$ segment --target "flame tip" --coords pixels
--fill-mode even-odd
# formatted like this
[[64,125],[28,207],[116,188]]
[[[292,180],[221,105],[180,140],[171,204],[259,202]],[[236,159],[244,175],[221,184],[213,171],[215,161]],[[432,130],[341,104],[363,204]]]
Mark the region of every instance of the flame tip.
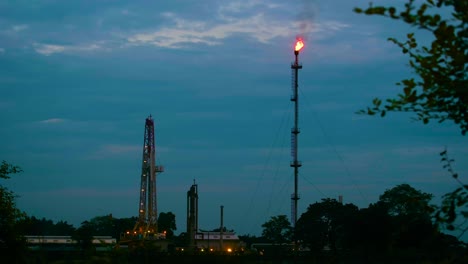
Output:
[[296,40],[295,51],[297,51],[297,52],[301,50],[304,46],[304,42],[303,42],[302,38],[298,37]]

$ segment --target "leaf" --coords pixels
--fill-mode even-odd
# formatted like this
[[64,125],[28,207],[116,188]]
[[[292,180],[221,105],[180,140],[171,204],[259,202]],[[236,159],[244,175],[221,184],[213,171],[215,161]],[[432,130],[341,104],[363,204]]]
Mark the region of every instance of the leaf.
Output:
[[379,7],[381,6],[372,8],[372,14],[376,14],[383,15],[385,13],[386,9],[385,7]]
[[382,101],[380,99],[376,98],[374,99],[373,100],[373,104],[377,107],[379,107],[380,106]]
[[360,8],[355,8],[352,10],[356,13],[361,13],[364,11]]
[[411,92],[411,88],[410,87],[406,87],[402,90],[404,90],[404,94],[407,96],[409,96]]

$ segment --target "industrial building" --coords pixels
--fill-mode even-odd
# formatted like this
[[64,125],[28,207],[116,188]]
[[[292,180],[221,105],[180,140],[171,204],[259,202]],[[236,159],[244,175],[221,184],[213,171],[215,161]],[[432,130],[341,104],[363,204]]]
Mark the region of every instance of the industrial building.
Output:
[[[78,241],[74,240],[71,236],[25,236],[26,242],[29,248],[33,250],[61,251],[70,251],[78,249]],[[92,243],[95,247],[97,251],[108,251],[112,249],[116,244],[116,238],[109,236],[93,236]]]
[[239,237],[233,232],[198,232],[195,236],[195,241],[196,245],[199,250],[218,251],[229,252],[227,253],[238,251],[244,248],[245,244],[239,240]]

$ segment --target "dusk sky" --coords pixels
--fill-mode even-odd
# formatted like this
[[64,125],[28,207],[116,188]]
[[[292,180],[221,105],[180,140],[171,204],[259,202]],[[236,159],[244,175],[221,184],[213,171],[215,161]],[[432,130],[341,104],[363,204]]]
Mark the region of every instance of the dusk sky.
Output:
[[[434,203],[438,203],[442,195],[459,187],[440,162],[439,153],[446,148],[462,180],[468,183],[468,140],[450,120],[440,124],[434,121],[426,125],[412,120],[409,114],[390,113],[384,118],[359,115],[354,112],[371,105],[373,97],[386,98],[396,96],[400,89],[395,83],[413,74],[406,58],[397,46],[387,41],[388,37],[402,38],[416,30],[399,21],[353,13],[353,7],[367,7],[369,1],[279,1],[213,1],[97,1],[93,0],[67,1],[3,1],[0,5],[0,159],[21,167],[24,171],[3,183],[18,195],[17,206],[31,216],[66,221],[77,227],[85,220],[112,213],[117,218],[137,216],[145,120],[150,114],[154,118],[157,164],[164,166],[165,171],[157,176],[158,212],[173,212],[176,216],[177,234],[186,231],[186,194],[195,179],[199,189],[199,227],[208,231],[220,226],[220,206],[224,205],[224,225],[238,234],[260,235],[263,223],[278,215],[291,216],[291,197],[294,187],[290,140],[294,117],[291,88],[291,63],[294,59],[293,48],[297,35],[304,38],[305,46],[298,57],[304,68],[299,71],[299,159],[303,165],[299,171],[299,217],[312,203],[342,195],[345,203],[352,203],[362,208],[376,202],[384,191],[404,182],[435,196]],[[400,7],[406,1],[374,1]],[[425,40],[429,36],[416,34]]]

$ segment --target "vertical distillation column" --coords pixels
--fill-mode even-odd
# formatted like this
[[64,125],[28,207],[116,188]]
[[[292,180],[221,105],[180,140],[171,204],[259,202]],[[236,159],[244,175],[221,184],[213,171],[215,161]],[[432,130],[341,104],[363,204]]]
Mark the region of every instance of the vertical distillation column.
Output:
[[303,43],[301,39],[298,39],[295,48],[294,52],[295,56],[295,61],[291,64],[292,74],[293,72],[292,79],[293,77],[292,84],[293,94],[290,100],[294,102],[294,126],[291,131],[291,153],[293,160],[289,165],[294,168],[294,192],[291,196],[292,203],[291,218],[294,229],[296,227],[297,217],[297,210],[299,197],[298,192],[298,179],[299,167],[303,166],[298,160],[298,135],[300,131],[298,127],[298,114],[299,110],[298,103],[298,70],[303,68],[298,61],[298,55],[300,50],[303,46]]
[[156,166],[155,159],[155,145],[154,126],[154,122],[150,114],[145,123],[142,169],[141,177],[140,198],[139,209],[138,232],[143,232],[143,236],[145,236],[149,233],[157,232],[157,204],[156,181],[156,173],[164,171],[162,166]]
[[189,238],[189,245],[191,249],[195,248],[195,235],[198,230],[198,187],[194,179],[194,184],[192,185],[190,189],[187,193],[187,234]]

